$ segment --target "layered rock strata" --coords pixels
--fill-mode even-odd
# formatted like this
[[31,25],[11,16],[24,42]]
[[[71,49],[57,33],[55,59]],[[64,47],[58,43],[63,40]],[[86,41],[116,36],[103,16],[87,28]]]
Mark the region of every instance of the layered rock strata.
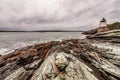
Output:
[[20,49],[18,49],[11,53],[0,57],[0,80],[120,80],[120,55],[116,55],[115,53],[108,53],[108,50],[107,50],[93,46],[87,40],[71,39],[72,40],[54,41],[46,43],[38,44],[30,46],[25,47]]

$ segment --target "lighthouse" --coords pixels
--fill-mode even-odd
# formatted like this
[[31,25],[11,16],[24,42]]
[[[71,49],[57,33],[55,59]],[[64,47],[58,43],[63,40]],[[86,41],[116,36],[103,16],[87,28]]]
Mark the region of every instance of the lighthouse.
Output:
[[106,19],[104,17],[100,22],[99,27],[97,31],[97,33],[99,33],[109,31],[109,30]]

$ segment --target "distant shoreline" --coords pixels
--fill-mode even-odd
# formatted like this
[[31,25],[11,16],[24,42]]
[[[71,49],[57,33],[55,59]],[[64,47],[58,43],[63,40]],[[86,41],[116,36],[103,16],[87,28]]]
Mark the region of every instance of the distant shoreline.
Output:
[[85,32],[83,31],[67,31],[55,30],[46,30],[44,31],[0,31],[1,32]]

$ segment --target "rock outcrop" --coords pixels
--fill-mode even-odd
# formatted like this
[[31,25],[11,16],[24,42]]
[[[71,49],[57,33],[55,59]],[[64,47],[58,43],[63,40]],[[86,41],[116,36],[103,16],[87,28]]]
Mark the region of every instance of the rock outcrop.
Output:
[[93,29],[88,31],[83,32],[82,34],[89,35],[93,35],[97,33],[98,28],[95,28],[97,29]]
[[91,45],[91,43],[84,39],[82,40],[77,39],[73,39],[71,40],[55,41],[50,42],[41,44],[37,44],[32,46],[30,46],[15,50],[14,52],[0,57],[0,80],[120,80],[120,55],[116,55],[115,53],[108,53],[108,50],[96,47]]
[[87,39],[95,39],[107,41],[107,42],[120,43],[120,30],[119,29],[117,30],[113,30],[105,32],[94,34],[96,35],[89,35],[88,34]]

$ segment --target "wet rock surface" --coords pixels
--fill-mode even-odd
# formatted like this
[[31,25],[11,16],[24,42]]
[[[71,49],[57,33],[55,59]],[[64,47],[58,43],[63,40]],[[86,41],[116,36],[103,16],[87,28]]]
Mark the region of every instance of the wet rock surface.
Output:
[[11,53],[0,57],[0,80],[120,80],[120,55],[113,53],[108,53],[108,50],[101,48],[96,47],[92,45],[90,41],[83,39],[84,40],[74,39],[70,39],[72,40],[54,41],[46,43],[38,44],[30,46],[25,47],[20,49],[18,49]]

